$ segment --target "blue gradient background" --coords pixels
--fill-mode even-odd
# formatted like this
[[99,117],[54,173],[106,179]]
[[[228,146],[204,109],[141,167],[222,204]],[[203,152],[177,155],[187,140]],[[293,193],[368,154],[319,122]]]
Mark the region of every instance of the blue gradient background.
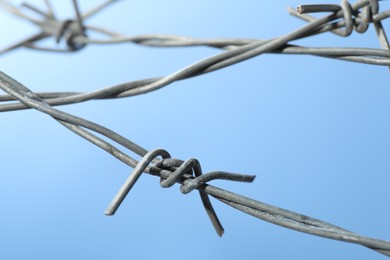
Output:
[[[163,89],[144,95],[118,100],[94,101],[59,108],[106,126],[148,149],[165,148],[175,157],[183,159],[194,157],[199,159],[204,171],[222,170],[258,175],[253,184],[230,183],[216,180],[215,185],[262,201],[324,220],[363,235],[390,240],[390,188],[390,125],[389,121],[390,101],[389,72],[387,68],[338,61],[307,56],[291,56],[266,54],[210,74],[174,83]],[[308,235],[285,229],[248,216],[214,200],[214,206],[226,230],[223,239],[216,235],[203,209],[198,194],[181,195],[177,186],[170,189],[160,189],[158,178],[143,175],[114,217],[104,217],[104,210],[132,169],[70,132],[48,116],[34,111],[0,113],[1,128],[0,215],[0,259],[294,259],[386,259],[381,255],[363,247]],[[119,83],[169,74],[203,58],[216,54],[221,50],[204,47],[172,48],[155,48],[126,44],[108,46],[92,45],[79,52],[65,55],[20,49],[0,57],[1,69],[34,91],[91,91]],[[166,33],[208,38],[229,37],[266,39],[284,34],[303,25],[302,21],[288,15],[285,7],[301,4],[297,1],[191,1],[121,1],[88,22],[130,35],[153,33]],[[347,39],[327,34],[296,42],[307,46],[357,46],[375,48],[380,45],[371,26],[369,31],[362,35],[355,32]],[[35,32],[36,28],[1,11],[0,16],[0,46],[4,46]],[[70,1],[56,1],[55,6],[58,15],[64,18],[73,16]],[[101,1],[80,1],[81,8],[85,10]],[[381,9],[389,8],[388,2],[381,2]],[[42,7],[44,1],[28,1]]]

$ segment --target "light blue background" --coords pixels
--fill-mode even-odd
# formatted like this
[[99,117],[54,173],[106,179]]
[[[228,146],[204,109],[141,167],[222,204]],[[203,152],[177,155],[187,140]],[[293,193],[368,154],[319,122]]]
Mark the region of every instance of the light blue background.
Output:
[[[59,108],[106,126],[148,149],[165,148],[176,158],[198,157],[205,172],[219,170],[258,175],[253,185],[216,181],[215,185],[262,201],[324,220],[363,235],[390,240],[390,188],[390,125],[388,117],[390,105],[389,69],[307,56],[291,56],[267,54],[207,75],[174,83],[163,89],[144,95],[118,100],[94,101]],[[308,235],[285,229],[248,216],[214,200],[214,206],[226,230],[223,239],[216,235],[203,209],[198,194],[181,195],[177,186],[170,189],[161,189],[157,178],[143,175],[114,217],[107,217],[102,213],[132,169],[70,132],[51,118],[35,111],[1,112],[0,233],[0,259],[285,259],[384,259],[384,256],[363,247]],[[90,91],[116,84],[145,78],[166,75],[206,57],[216,54],[221,50],[204,47],[172,48],[155,48],[126,44],[109,45],[91,45],[79,52],[71,54],[54,54],[21,49],[0,57],[0,69],[35,91]],[[89,24],[100,25],[128,35],[167,33],[206,38],[230,37],[266,39],[284,34],[303,25],[302,21],[288,15],[286,7],[301,4],[297,1],[174,1],[147,1],[121,1],[89,21]],[[330,33],[293,43],[312,46],[356,46],[377,48],[379,44],[372,26],[366,34],[354,34],[348,38],[340,38]],[[1,11],[0,16],[0,47],[36,32],[36,28]],[[70,1],[55,1],[56,12],[63,18],[73,17]],[[83,11],[101,1],[81,1]],[[41,7],[44,1],[28,1]],[[381,3],[382,9],[389,8],[389,3]]]

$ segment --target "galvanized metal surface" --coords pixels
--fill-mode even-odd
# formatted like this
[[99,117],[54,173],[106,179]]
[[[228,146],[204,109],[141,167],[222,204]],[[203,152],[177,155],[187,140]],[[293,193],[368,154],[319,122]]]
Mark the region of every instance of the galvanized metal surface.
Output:
[[[361,0],[352,5],[343,0],[341,5],[303,5],[298,8],[298,15],[295,9],[289,9],[290,13],[305,20],[308,24],[290,33],[269,40],[245,39],[199,39],[174,35],[144,35],[130,37],[104,29],[84,24],[86,19],[97,13],[114,1],[106,1],[101,5],[81,15],[76,0],[73,0],[76,19],[61,21],[57,20],[49,1],[45,1],[48,10],[44,11],[27,4],[22,6],[42,16],[42,20],[38,20],[27,15],[19,8],[15,7],[6,1],[0,1],[0,6],[15,15],[39,26],[41,30],[39,33],[0,51],[4,53],[16,48],[23,47],[48,51],[75,52],[91,44],[113,44],[121,42],[129,42],[151,46],[195,46],[202,45],[224,49],[224,52],[197,62],[165,77],[145,79],[125,83],[88,93],[74,92],[62,92],[36,93],[4,73],[0,72],[0,86],[8,95],[0,95],[0,112],[32,108],[49,115],[70,130],[106,151],[119,160],[135,169],[105,212],[112,216],[143,172],[160,177],[160,183],[163,188],[171,187],[175,183],[181,184],[181,192],[185,194],[195,189],[199,191],[204,206],[219,236],[223,234],[223,228],[209,200],[211,196],[232,207],[258,218],[294,230],[346,242],[360,244],[390,257],[390,242],[362,236],[325,222],[307,216],[270,205],[213,186],[207,183],[214,179],[248,182],[254,181],[254,176],[221,172],[214,172],[203,174],[198,160],[192,159],[185,161],[173,159],[167,151],[159,149],[149,151],[107,128],[95,123],[54,108],[52,106],[77,103],[95,99],[120,98],[146,93],[166,86],[176,81],[200,75],[220,69],[265,53],[286,54],[308,54],[317,56],[376,65],[390,66],[390,57],[389,44],[381,22],[390,16],[390,10],[379,12],[378,0]],[[332,32],[342,36],[348,36],[355,30],[360,33],[365,32],[371,22],[375,27],[382,49],[350,48],[319,48],[305,47],[289,44],[290,41],[313,36],[325,32]],[[66,49],[39,47],[39,41],[48,37],[54,37],[58,42],[65,41]],[[120,149],[115,145],[120,145],[144,158],[139,162]],[[98,32],[108,37],[103,39],[92,39],[88,37],[88,30]],[[306,14],[311,12],[329,12],[331,13],[318,19]],[[112,141],[112,144],[95,135],[100,134]]]

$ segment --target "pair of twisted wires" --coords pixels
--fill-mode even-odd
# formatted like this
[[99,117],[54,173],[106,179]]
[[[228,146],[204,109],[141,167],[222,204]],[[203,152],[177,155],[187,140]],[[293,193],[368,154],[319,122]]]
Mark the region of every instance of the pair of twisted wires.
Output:
[[[215,187],[206,183],[202,183],[197,189],[202,192],[213,197],[230,206],[255,217],[283,227],[302,232],[341,241],[358,244],[369,248],[390,257],[390,242],[386,241],[362,236],[336,226],[314,218],[270,205],[238,194]],[[94,144],[109,153],[117,159],[133,168],[137,168],[139,162],[128,155],[115,146],[93,134],[93,132],[100,134],[106,137],[136,154],[144,157],[149,155],[147,150],[135,144],[126,138],[111,130],[93,122],[75,116],[52,107],[37,94],[33,92],[29,89],[3,72],[0,72],[0,88],[13,97],[29,107],[35,109],[52,117],[64,126],[81,137]],[[170,170],[147,166],[142,171],[168,180],[172,174]],[[191,177],[187,177],[183,180],[178,181],[183,182],[191,181]]]
[[[96,27],[85,27],[109,35],[112,39],[102,40],[93,40],[84,35],[77,35],[72,39],[79,45],[94,43],[107,43],[130,42],[151,46],[197,46],[202,45],[222,49],[226,51],[194,63],[167,76],[138,80],[120,84],[88,93],[72,92],[54,92],[38,93],[47,103],[53,106],[78,103],[94,99],[121,98],[147,93],[166,86],[174,82],[211,72],[266,53],[295,54],[307,54],[350,61],[381,65],[390,66],[390,51],[386,50],[363,48],[325,48],[305,47],[289,44],[289,42],[316,34],[334,30],[345,26],[345,20],[337,21],[344,16],[342,8],[334,8],[339,11],[317,19],[304,17],[309,23],[294,31],[282,36],[268,40],[244,39],[199,39],[188,37],[172,35],[149,35],[129,37]],[[0,105],[0,112],[24,109],[29,108],[21,103],[10,102]],[[371,1],[367,0],[360,0],[351,7],[354,12],[369,6]],[[390,10],[373,15],[372,22],[378,22],[390,16]],[[9,95],[1,95],[0,102],[16,100]],[[88,17],[96,12],[91,11],[81,17]],[[101,6],[94,10],[102,10]],[[332,26],[328,23],[336,21]]]

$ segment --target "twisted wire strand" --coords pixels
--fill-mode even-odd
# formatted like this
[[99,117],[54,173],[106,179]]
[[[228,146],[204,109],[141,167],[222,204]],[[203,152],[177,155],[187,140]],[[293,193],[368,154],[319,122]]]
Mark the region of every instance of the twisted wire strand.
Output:
[[[89,101],[89,100],[104,99],[121,98],[144,94],[148,92],[153,91],[170,84],[165,81],[163,77],[138,80],[124,83],[123,83],[87,93],[77,92],[37,92],[46,102],[52,106],[66,105]],[[281,53],[290,54],[311,54],[331,58],[331,56],[337,57],[344,60],[360,62],[364,60],[367,63],[372,63],[384,65],[390,65],[390,52],[385,50],[356,48],[341,49],[323,48],[311,48],[288,45],[281,50]],[[11,101],[15,101],[16,99],[9,95],[0,95],[0,101],[6,104],[0,104],[0,112],[13,111],[27,109],[29,109],[29,107],[19,102],[8,102]],[[170,76],[172,82],[178,81],[182,79],[187,79],[198,75],[196,74],[191,75],[192,71],[187,71],[188,75],[182,76],[176,76],[180,72],[178,71],[174,73],[164,78],[166,79]],[[208,60],[204,60],[199,63],[207,64]],[[386,58],[375,58],[375,56],[381,56]],[[151,82],[155,84],[153,88],[150,86]]]
[[[107,1],[83,14],[78,10],[77,1],[73,1],[77,19],[57,20],[49,1],[45,0],[47,11],[43,11],[32,6],[23,5],[41,16],[43,20],[33,18],[4,0],[0,0],[0,6],[15,15],[35,24],[41,28],[41,32],[0,51],[0,54],[23,46],[34,49],[71,52],[80,50],[89,44],[130,42],[143,45],[167,47],[172,46],[206,46],[222,49],[223,52],[197,62],[164,77],[144,79],[125,83],[88,93],[74,92],[51,92],[37,93],[30,90],[4,73],[0,72],[0,86],[8,95],[0,95],[0,102],[6,102],[0,106],[0,112],[32,108],[49,115],[70,130],[109,153],[119,160],[135,169],[105,213],[113,213],[143,172],[160,177],[160,186],[169,187],[176,183],[181,183],[181,192],[185,194],[195,189],[199,190],[202,201],[212,223],[218,234],[222,235],[223,229],[208,197],[211,196],[230,206],[250,215],[274,224],[309,234],[362,245],[390,257],[390,242],[362,236],[325,222],[307,216],[270,205],[213,186],[207,183],[214,179],[222,179],[249,182],[253,181],[254,176],[220,172],[202,173],[199,162],[195,159],[184,161],[171,158],[168,152],[161,149],[149,151],[115,132],[98,124],[56,109],[53,106],[82,102],[93,99],[120,98],[146,93],[166,86],[176,81],[200,75],[220,69],[265,53],[292,54],[305,54],[356,62],[386,66],[390,65],[389,45],[381,21],[390,17],[390,10],[379,13],[379,5],[377,0],[359,0],[353,5],[343,0],[340,6],[319,7],[315,5],[300,6],[301,18],[309,22],[306,25],[282,36],[267,40],[249,39],[202,39],[173,35],[145,35],[130,37],[97,27],[83,24],[86,19],[96,14],[115,1]],[[370,23],[373,23],[383,50],[363,48],[318,48],[293,45],[289,42],[331,31],[347,37],[353,29],[361,33],[365,31]],[[48,37],[53,37],[59,41],[65,39],[66,49],[40,47],[37,42]],[[109,142],[115,143],[144,158],[138,161]],[[103,33],[108,39],[93,39],[88,36],[88,30]],[[332,12],[318,19],[305,14],[318,11]],[[111,141],[107,141],[97,135],[102,135]],[[157,159],[158,155],[163,157],[162,161]]]
[[[0,0],[0,6],[17,16],[28,20],[41,27],[42,31],[49,35],[44,36],[47,37],[51,34],[58,36],[58,30],[67,23],[66,29],[69,30],[71,40],[67,39],[68,49],[55,49],[38,47],[34,43],[39,40],[29,40],[19,43],[18,47],[23,46],[37,49],[57,51],[76,51],[82,49],[73,47],[79,45],[83,47],[87,44],[96,43],[106,44],[111,43],[131,42],[144,45],[153,46],[191,46],[204,45],[212,47],[216,47],[222,43],[226,48],[229,40],[220,39],[216,46],[211,42],[195,40],[190,37],[176,36],[172,35],[143,35],[130,37],[101,28],[94,26],[84,25],[81,21],[102,10],[115,1],[107,1],[82,15],[75,6],[76,14],[78,14],[76,19],[70,19],[63,21],[57,20],[50,15],[53,11],[47,12],[31,7],[29,8],[43,15],[45,19],[41,21],[31,18],[9,3],[5,0]],[[312,12],[334,12],[331,19],[322,24],[318,24],[317,28],[312,28],[302,35],[290,40],[294,40],[325,32],[322,27],[331,27],[331,30],[341,35],[348,36],[352,31],[353,25],[357,31],[362,33],[367,30],[369,23],[373,23],[379,34],[378,37],[383,38],[384,45],[388,46],[387,38],[381,25],[381,21],[389,17],[389,10],[378,14],[379,6],[376,0],[360,0],[352,5],[345,0],[339,5],[303,5],[298,8],[298,13],[290,8],[288,12],[312,23],[318,19],[302,14]],[[84,30],[89,30],[98,32],[109,37],[108,39],[93,39],[85,35]],[[351,61],[367,63],[365,59],[357,59]],[[346,27],[343,34],[340,30],[341,27]],[[274,46],[274,52],[278,50],[278,47]],[[337,58],[331,54],[331,58]],[[340,22],[336,20],[343,18]],[[335,21],[336,24],[329,24]],[[358,9],[363,9],[362,13]],[[355,27],[353,24],[359,24]],[[384,65],[380,64],[372,63],[378,65]],[[234,39],[239,41],[241,39]]]
[[[208,73],[266,53],[287,54],[303,54],[355,62],[386,66],[390,66],[390,51],[370,48],[330,48],[306,47],[289,44],[291,41],[329,31],[338,33],[341,27],[348,27],[343,31],[351,30],[346,24],[346,19],[352,19],[356,30],[363,33],[362,29],[368,28],[367,15],[371,16],[369,21],[380,26],[380,21],[390,17],[390,10],[378,13],[379,7],[374,4],[375,0],[360,0],[352,5],[343,1],[343,6],[333,5],[309,5],[299,6],[298,11],[302,14],[298,17],[310,22],[302,27],[285,35],[268,40],[248,39],[200,39],[183,36],[163,34],[144,35],[129,37],[104,29],[92,26],[86,26],[81,22],[72,20],[58,21],[53,18],[52,10],[47,13],[40,10],[36,12],[44,13],[46,23],[34,20],[6,1],[0,0],[0,5],[18,16],[33,22],[41,26],[45,25],[45,29],[39,34],[29,38],[28,42],[17,43],[6,49],[7,51],[15,47],[25,46],[42,49],[34,44],[35,41],[48,37],[50,33],[55,34],[57,41],[62,37],[66,38],[68,48],[61,51],[76,51],[92,43],[108,43],[131,42],[143,45],[152,46],[176,47],[181,46],[207,46],[225,50],[223,52],[196,62],[165,77],[158,77],[127,82],[88,93],[72,92],[61,92],[39,93],[46,102],[52,106],[78,103],[94,99],[121,98],[147,93],[166,86],[176,81]],[[10,102],[0,105],[0,112],[24,109],[29,108],[19,102]],[[114,1],[106,1],[101,5],[83,14],[77,15],[82,21],[101,10]],[[91,39],[86,35],[85,30],[97,31],[111,37],[105,40],[97,40]],[[330,11],[334,13],[317,19],[307,15],[307,12]],[[0,102],[16,100],[9,96],[0,96]],[[289,12],[297,16],[296,11],[290,8]],[[384,37],[387,42],[384,32],[377,37]],[[346,15],[345,8],[352,10]],[[355,20],[348,15],[356,14]],[[359,12],[362,7],[363,11]]]
[[[51,107],[40,96],[6,74],[0,71],[0,88],[27,106],[49,115],[73,132],[101,148],[126,164],[138,171],[130,176],[108,209],[113,209],[112,205],[119,205],[121,201],[117,198],[124,198],[139,177],[142,172],[160,177],[162,186],[169,186],[174,182],[182,183],[181,192],[186,193],[194,189],[199,189],[202,200],[212,222],[219,235],[223,234],[223,229],[211,205],[204,202],[204,198],[208,195],[213,197],[230,206],[255,217],[283,227],[302,232],[341,241],[362,245],[390,257],[390,241],[386,241],[362,236],[328,223],[297,213],[283,209],[231,192],[218,188],[207,183],[214,178],[249,182],[253,181],[255,176],[234,174],[219,172],[201,175],[201,171],[196,169],[198,163],[192,159],[185,162],[174,159],[168,159],[169,153],[163,150],[156,150],[149,152],[145,149],[133,143],[124,137],[100,125]],[[96,136],[93,132],[103,135],[114,142],[145,158],[139,162],[108,142]],[[155,162],[152,166],[146,166],[158,155],[163,155],[164,160]],[[190,169],[198,172],[193,176]],[[105,213],[115,212],[109,210]]]

